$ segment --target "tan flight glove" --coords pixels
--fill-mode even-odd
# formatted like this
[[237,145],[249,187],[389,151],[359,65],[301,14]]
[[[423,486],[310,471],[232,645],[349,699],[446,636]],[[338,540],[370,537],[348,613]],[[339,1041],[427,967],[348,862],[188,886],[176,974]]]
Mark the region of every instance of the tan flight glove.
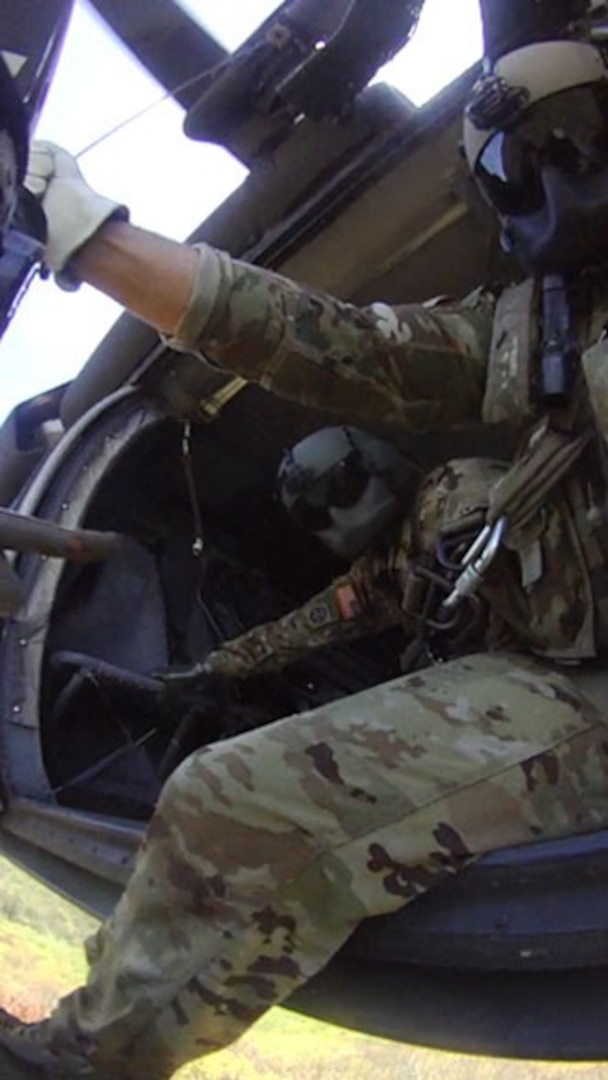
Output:
[[95,192],[86,182],[75,159],[65,150],[49,142],[34,141],[30,153],[27,172],[24,184],[39,201],[46,216],[48,232],[45,254],[45,264],[55,272],[57,283],[68,290],[78,288],[79,280],[68,264],[74,255],[109,219],[129,220],[128,208]]

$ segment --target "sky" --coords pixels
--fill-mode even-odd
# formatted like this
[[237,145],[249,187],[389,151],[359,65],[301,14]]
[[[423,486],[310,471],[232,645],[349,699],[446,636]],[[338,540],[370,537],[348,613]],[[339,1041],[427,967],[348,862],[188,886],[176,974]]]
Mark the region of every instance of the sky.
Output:
[[[189,140],[182,133],[183,111],[170,98],[163,100],[163,90],[106,27],[86,0],[77,0],[57,71],[34,136],[55,141],[77,156],[86,180],[102,193],[129,205],[134,224],[182,240],[247,176],[244,167],[221,148]],[[0,344],[0,423],[17,403],[73,377],[120,313],[119,306],[84,285],[75,293],[63,293],[52,281],[34,281]],[[427,0],[416,34],[406,48],[374,79],[394,84],[419,107],[482,55],[478,0]],[[232,51],[281,3],[273,0],[180,0],[181,5]],[[152,109],[125,125],[125,121],[153,105]]]

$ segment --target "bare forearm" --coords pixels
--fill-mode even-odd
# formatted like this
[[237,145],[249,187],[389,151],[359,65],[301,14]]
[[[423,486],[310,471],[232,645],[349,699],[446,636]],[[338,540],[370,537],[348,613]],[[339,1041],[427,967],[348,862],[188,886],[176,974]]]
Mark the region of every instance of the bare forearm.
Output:
[[126,222],[113,221],[101,228],[90,241],[83,246],[73,259],[73,266],[79,278],[117,301],[141,319],[165,333],[170,334],[174,332],[188,306],[198,265],[197,253],[187,246],[137,228]]

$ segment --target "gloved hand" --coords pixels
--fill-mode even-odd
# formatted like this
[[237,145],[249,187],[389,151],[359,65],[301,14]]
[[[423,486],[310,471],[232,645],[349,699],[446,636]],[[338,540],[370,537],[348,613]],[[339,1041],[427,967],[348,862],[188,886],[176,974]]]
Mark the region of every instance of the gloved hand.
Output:
[[163,671],[155,671],[152,676],[159,680],[163,685],[162,696],[166,704],[178,703],[222,709],[226,703],[230,688],[230,681],[227,677],[207,669],[204,663],[195,662],[190,664],[175,665]]
[[97,231],[109,219],[128,220],[129,214],[127,207],[96,193],[86,182],[75,159],[66,151],[49,142],[35,141],[31,149],[24,185],[40,202],[47,219],[48,235],[44,262],[56,273],[56,281],[64,288],[78,288],[77,276],[69,271],[68,265],[71,258]]

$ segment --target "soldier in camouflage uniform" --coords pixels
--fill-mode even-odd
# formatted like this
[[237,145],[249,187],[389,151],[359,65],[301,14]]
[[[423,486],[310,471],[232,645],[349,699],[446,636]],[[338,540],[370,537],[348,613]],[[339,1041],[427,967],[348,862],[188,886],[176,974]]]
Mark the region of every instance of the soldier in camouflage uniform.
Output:
[[[499,650],[462,657],[201,750],[182,763],[166,783],[130,881],[113,916],[89,945],[90,977],[41,1024],[23,1026],[6,1016],[2,1040],[18,1057],[52,1074],[165,1078],[181,1063],[224,1046],[326,964],[364,917],[396,910],[490,849],[603,828],[608,822],[608,734],[604,715],[559,668],[560,658],[585,664],[605,649],[604,464],[608,366],[601,334],[607,316],[604,238],[608,207],[606,71],[601,53],[591,43],[563,41],[539,43],[503,57],[476,90],[464,139],[474,173],[498,209],[506,240],[531,268],[531,287],[496,293],[482,289],[459,305],[356,308],[204,247],[194,250],[132,228],[123,210],[91,193],[69,156],[48,145],[33,157],[31,181],[49,217],[48,263],[63,278],[85,280],[116,298],[183,347],[292,399],[345,414],[366,428],[381,420],[419,429],[436,429],[509,415],[531,429],[519,462],[491,489],[479,559],[469,569],[482,580],[487,537],[518,575],[513,611],[500,611],[520,646],[535,651],[535,660]],[[583,347],[582,364],[567,392],[531,375],[542,301],[563,270],[576,270],[577,305],[556,281],[559,312],[575,311],[572,333]],[[518,638],[522,600],[530,618]],[[582,101],[586,124],[575,124]]]
[[350,425],[319,430],[285,452],[278,471],[278,489],[282,503],[297,525],[309,532],[342,559],[355,559],[350,569],[299,608],[224,643],[199,662],[161,674],[168,687],[176,690],[211,682],[211,691],[217,679],[241,679],[282,669],[321,646],[349,641],[399,625],[411,636],[419,629],[403,605],[404,589],[414,553],[410,515],[421,470],[390,444]]
[[452,459],[420,479],[420,470],[391,445],[351,426],[326,428],[311,435],[285,453],[279,469],[278,486],[282,502],[295,521],[342,558],[355,558],[348,570],[297,609],[223,643],[200,662],[171,669],[160,676],[172,690],[208,687],[212,694],[218,678],[239,680],[280,670],[323,646],[351,641],[392,628],[400,627],[409,643],[402,658],[402,669],[409,671],[437,656],[471,650],[475,644],[494,649],[508,646],[519,651],[541,646],[516,563],[506,548],[497,554],[474,600],[456,621],[446,616],[446,626],[431,632],[422,611],[432,609],[435,617],[451,589],[449,574],[440,582],[441,566],[435,557],[438,545],[454,562],[484,525],[492,490],[508,471],[505,462],[479,458]]

